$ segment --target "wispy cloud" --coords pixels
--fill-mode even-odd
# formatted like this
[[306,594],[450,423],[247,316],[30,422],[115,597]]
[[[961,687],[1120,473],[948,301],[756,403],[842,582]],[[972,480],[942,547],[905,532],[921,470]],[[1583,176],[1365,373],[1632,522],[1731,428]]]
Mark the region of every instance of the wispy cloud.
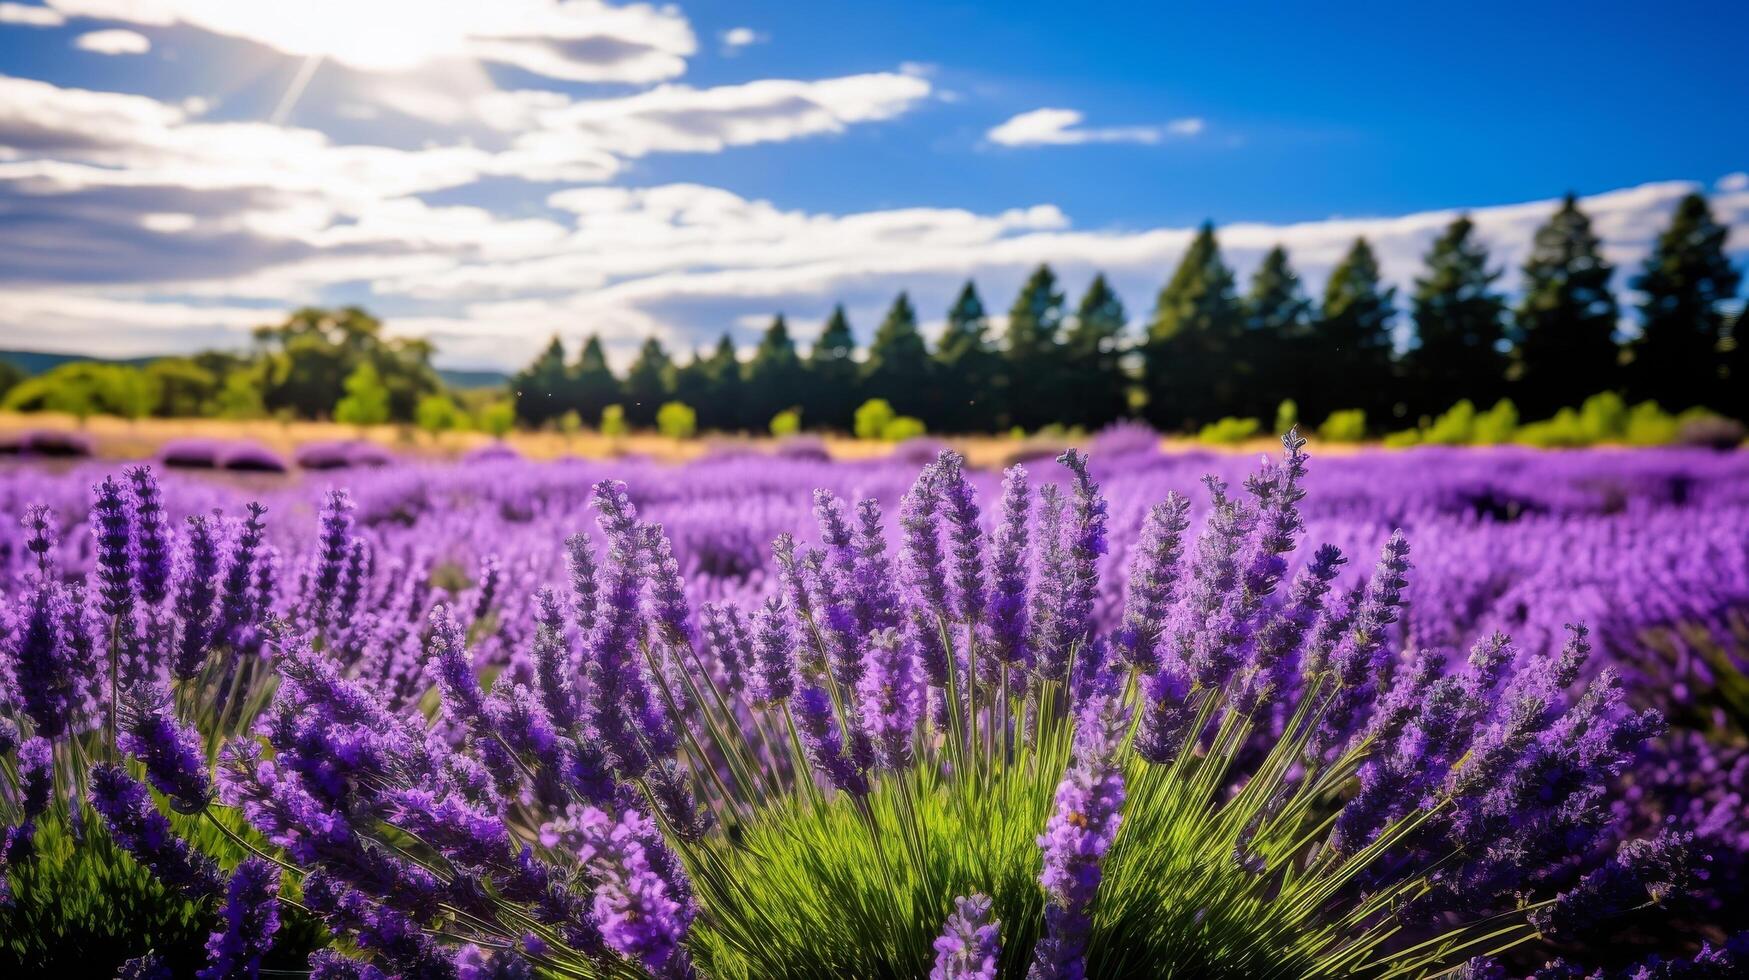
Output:
[[65,24],[66,18],[57,11],[44,7],[34,6],[12,2],[0,2],[0,24],[6,24],[41,27],[58,27]]
[[722,31],[719,37],[721,48],[724,54],[732,56],[753,45],[764,43],[768,40],[768,35],[749,27],[741,26]]
[[151,42],[146,36],[134,31],[122,29],[109,29],[85,33],[75,39],[74,46],[81,50],[107,55],[143,54],[151,51]]
[[1053,146],[1110,143],[1158,144],[1170,136],[1190,137],[1202,133],[1206,127],[1203,119],[1192,117],[1173,120],[1163,124],[1102,127],[1083,127],[1084,114],[1077,110],[1062,108],[1042,108],[1019,114],[988,131],[985,137],[994,144],[1008,147]]

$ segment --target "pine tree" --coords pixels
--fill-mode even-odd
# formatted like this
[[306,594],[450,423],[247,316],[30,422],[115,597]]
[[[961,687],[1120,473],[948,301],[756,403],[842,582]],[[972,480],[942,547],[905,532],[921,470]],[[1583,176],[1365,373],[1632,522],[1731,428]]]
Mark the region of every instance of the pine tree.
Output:
[[626,418],[632,425],[642,427],[653,426],[658,408],[671,397],[669,386],[671,367],[669,355],[656,337],[650,337],[644,342],[629,369],[624,385]]
[[924,339],[918,330],[915,311],[906,293],[900,292],[874,335],[862,376],[862,395],[866,398],[881,398],[887,400],[899,415],[919,415],[932,427],[938,421],[921,415],[930,407],[931,364]]
[[1641,304],[1642,334],[1632,346],[1631,385],[1635,399],[1656,399],[1665,408],[1677,409],[1700,405],[1717,408],[1723,395],[1725,316],[1721,304],[1735,296],[1742,278],[1724,250],[1728,230],[1714,220],[1704,196],[1694,192],[1680,201],[1668,229],[1661,235],[1644,268],[1632,285],[1645,296]]
[[561,340],[555,335],[535,360],[512,378],[511,385],[516,417],[529,425],[538,426],[558,417],[573,407],[571,379],[565,363],[565,352]]
[[756,432],[765,432],[773,415],[781,411],[801,405],[804,400],[804,370],[783,316],[779,313],[764,333],[746,369],[747,387],[744,420],[747,428]]
[[1370,424],[1388,424],[1393,417],[1398,395],[1392,355],[1393,345],[1390,323],[1394,315],[1395,288],[1382,286],[1377,260],[1365,238],[1358,238],[1332,273],[1326,285],[1312,352],[1317,360],[1310,366],[1312,375],[1321,382],[1301,400],[1301,409],[1308,419],[1320,419],[1332,411],[1358,408],[1365,411]]
[[709,359],[705,353],[695,347],[686,363],[682,363],[677,359],[672,367],[670,386],[671,398],[687,405],[695,410],[699,427],[707,431],[730,429],[735,427],[712,415],[716,408],[711,400],[711,385]]
[[1523,269],[1523,295],[1515,317],[1513,399],[1528,419],[1544,418],[1562,407],[1575,407],[1591,394],[1618,387],[1618,348],[1614,337],[1618,316],[1617,302],[1609,288],[1614,269],[1601,257],[1599,240],[1571,194],[1535,234],[1532,251]]
[[808,397],[803,408],[803,424],[811,428],[848,432],[852,428],[854,411],[861,402],[859,391],[859,367],[855,360],[855,340],[843,307],[835,307],[811,349],[806,361]]
[[1122,334],[1127,323],[1127,314],[1119,296],[1110,287],[1103,273],[1098,273],[1083,296],[1065,338],[1063,364],[1066,379],[1063,422],[1090,430],[1100,429],[1125,416],[1129,409],[1129,379],[1121,363],[1125,348]]
[[1204,223],[1157,300],[1144,348],[1144,385],[1148,399],[1145,416],[1159,429],[1188,429],[1235,413],[1244,403],[1242,384],[1233,367],[1240,348],[1243,316],[1235,294],[1234,275],[1221,258],[1212,223]]
[[623,394],[620,383],[608,364],[599,335],[591,334],[585,341],[574,368],[570,372],[573,397],[569,407],[575,409],[586,424],[595,425],[608,405],[622,402]]
[[1004,425],[1033,430],[1058,421],[1065,412],[1060,335],[1065,297],[1058,289],[1055,275],[1048,266],[1041,264],[1024,283],[1011,308],[1005,338],[1002,367],[1002,398],[1005,411]]
[[1438,415],[1465,398],[1477,406],[1491,406],[1504,395],[1508,360],[1501,347],[1505,336],[1505,300],[1491,288],[1502,272],[1488,267],[1488,250],[1475,238],[1475,226],[1466,215],[1453,221],[1427,252],[1425,275],[1416,279],[1411,306],[1417,341],[1404,357],[1405,394],[1411,416]]
[[702,404],[708,411],[701,411],[701,417],[709,417],[705,427],[726,431],[741,430],[749,425],[746,407],[746,387],[743,377],[743,369],[731,336],[725,331],[704,367],[708,392]]
[[941,419],[936,427],[943,431],[965,433],[989,433],[997,426],[999,410],[995,388],[1000,361],[988,335],[988,320],[985,309],[973,283],[968,280],[948,312],[946,324],[936,349],[937,388],[942,394],[942,404],[935,408]]
[[1301,280],[1291,267],[1286,250],[1277,244],[1266,256],[1253,276],[1243,304],[1244,326],[1239,363],[1249,368],[1249,379],[1242,394],[1242,406],[1234,414],[1269,421],[1283,400],[1302,398],[1307,387],[1304,365],[1310,346],[1311,303],[1305,294]]

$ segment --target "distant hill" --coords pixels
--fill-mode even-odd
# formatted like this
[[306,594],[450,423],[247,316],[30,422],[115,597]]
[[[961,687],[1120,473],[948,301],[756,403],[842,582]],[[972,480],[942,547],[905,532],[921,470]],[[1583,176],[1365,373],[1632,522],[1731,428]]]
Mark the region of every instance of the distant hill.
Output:
[[[28,375],[40,374],[66,363],[83,361],[134,366],[140,366],[165,355],[142,356],[129,358],[109,358],[67,353],[18,350],[0,350],[0,361],[10,362]],[[438,368],[437,373],[446,385],[459,390],[502,387],[509,383],[509,375],[499,371],[479,369],[450,369]]]

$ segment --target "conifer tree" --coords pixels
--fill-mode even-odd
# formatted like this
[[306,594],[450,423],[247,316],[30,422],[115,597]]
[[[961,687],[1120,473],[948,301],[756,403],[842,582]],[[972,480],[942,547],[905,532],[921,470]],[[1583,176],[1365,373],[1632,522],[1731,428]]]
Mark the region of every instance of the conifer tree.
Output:
[[765,431],[772,417],[780,411],[802,405],[804,398],[804,370],[783,316],[778,314],[763,335],[746,369],[747,388],[744,421],[746,428],[756,432]]
[[695,347],[688,360],[683,363],[676,358],[671,371],[669,387],[672,399],[695,409],[697,423],[700,429],[708,431],[734,428],[712,414],[717,410],[711,400],[710,370],[707,354]]
[[1679,409],[1698,405],[1719,408],[1725,367],[1725,313],[1721,305],[1735,296],[1742,277],[1725,252],[1727,229],[1715,221],[1704,196],[1693,192],[1680,201],[1669,227],[1661,236],[1633,286],[1645,296],[1640,307],[1643,331],[1632,347],[1631,382],[1634,398],[1657,400],[1664,408]]
[[926,424],[935,425],[936,420],[923,416],[930,403],[931,364],[925,341],[918,329],[915,311],[906,293],[900,292],[874,335],[862,375],[862,395],[866,398],[882,398],[889,402],[898,414],[922,416]]
[[1614,338],[1619,311],[1610,287],[1613,269],[1600,254],[1600,242],[1571,193],[1535,235],[1532,250],[1523,270],[1522,296],[1514,322],[1513,399],[1528,419],[1547,417],[1560,408],[1578,406],[1587,396],[1619,386],[1618,349]]
[[1233,365],[1239,352],[1243,317],[1235,292],[1234,275],[1221,258],[1212,223],[1205,222],[1159,295],[1144,347],[1144,386],[1147,396],[1146,416],[1158,429],[1186,430],[1232,414],[1244,403],[1242,383]]
[[1312,376],[1322,381],[1301,400],[1301,410],[1310,419],[1322,418],[1331,411],[1360,408],[1372,425],[1390,425],[1399,394],[1394,374],[1393,347],[1390,324],[1394,314],[1395,287],[1383,287],[1376,257],[1364,238],[1358,238],[1335,268],[1326,285],[1313,347]]
[[1502,271],[1488,268],[1488,250],[1476,239],[1474,223],[1465,215],[1452,222],[1427,252],[1425,273],[1416,280],[1411,304],[1417,342],[1404,355],[1404,395],[1412,416],[1441,414],[1465,398],[1475,405],[1489,407],[1504,395],[1508,360],[1502,348],[1505,335],[1505,300],[1492,288]]
[[803,409],[803,424],[811,428],[848,432],[852,428],[854,411],[861,402],[859,391],[859,367],[855,360],[855,339],[842,305],[837,305],[810,350],[806,362],[808,396]]
[[704,366],[707,394],[703,402],[708,408],[708,419],[707,428],[730,431],[743,429],[749,425],[745,403],[747,387],[744,381],[742,365],[730,334],[725,331]]
[[1125,348],[1122,334],[1127,323],[1127,314],[1120,299],[1102,273],[1098,273],[1084,293],[1065,337],[1063,363],[1066,381],[1060,421],[1095,431],[1125,416],[1129,409],[1129,379],[1121,363]]
[[1269,251],[1253,276],[1243,302],[1244,330],[1238,362],[1249,369],[1249,380],[1235,415],[1269,420],[1284,400],[1301,398],[1305,384],[1304,362],[1309,351],[1311,304],[1284,248],[1278,245]]
[[669,356],[658,338],[651,337],[645,340],[629,369],[624,385],[626,418],[633,426],[648,427],[654,424],[656,412],[662,404],[670,398],[671,365]]
[[1002,398],[1005,411],[1004,425],[1033,430],[1057,421],[1064,411],[1060,332],[1065,296],[1058,290],[1056,277],[1048,265],[1040,264],[1023,285],[1010,310],[1002,367]]
[[998,420],[999,408],[995,387],[1000,362],[988,335],[988,317],[974,284],[968,279],[948,312],[946,324],[935,353],[937,373],[936,388],[943,394],[935,411],[940,417],[937,428],[943,431],[965,433],[987,433],[994,430]]
[[585,341],[574,368],[570,372],[573,395],[569,408],[575,409],[587,424],[593,425],[600,419],[602,411],[608,405],[622,402],[623,393],[619,381],[608,364],[599,335],[591,334]]
[[516,417],[528,425],[539,426],[561,415],[572,407],[570,376],[565,363],[565,351],[560,338],[555,335],[534,361],[511,379],[511,389]]

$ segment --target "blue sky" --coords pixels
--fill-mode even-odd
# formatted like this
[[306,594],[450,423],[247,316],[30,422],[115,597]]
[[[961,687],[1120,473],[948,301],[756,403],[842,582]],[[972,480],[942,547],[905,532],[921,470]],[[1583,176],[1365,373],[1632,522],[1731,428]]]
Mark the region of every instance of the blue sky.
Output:
[[1260,4],[689,3],[674,7],[539,0],[308,0],[295,6],[246,0],[25,0],[0,3],[0,345],[135,354],[239,343],[249,326],[303,302],[363,302],[400,331],[434,337],[449,365],[514,367],[556,330],[570,339],[599,329],[622,354],[650,333],[684,349],[729,330],[746,345],[774,310],[789,313],[804,337],[839,299],[865,338],[893,293],[909,288],[929,321],[968,275],[999,311],[1032,264],[1050,260],[1074,295],[1098,269],[1109,273],[1139,321],[1196,222],[1214,219],[1241,274],[1279,240],[1314,287],[1356,234],[1375,241],[1389,276],[1406,285],[1427,242],[1456,209],[1472,210],[1502,265],[1514,266],[1550,199],[1569,189],[1585,195],[1615,259],[1631,269],[1680,194],[1707,188],[1739,254],[1749,253],[1749,79],[1741,65],[1749,8],[1742,4],[1537,3],[1280,5]]

